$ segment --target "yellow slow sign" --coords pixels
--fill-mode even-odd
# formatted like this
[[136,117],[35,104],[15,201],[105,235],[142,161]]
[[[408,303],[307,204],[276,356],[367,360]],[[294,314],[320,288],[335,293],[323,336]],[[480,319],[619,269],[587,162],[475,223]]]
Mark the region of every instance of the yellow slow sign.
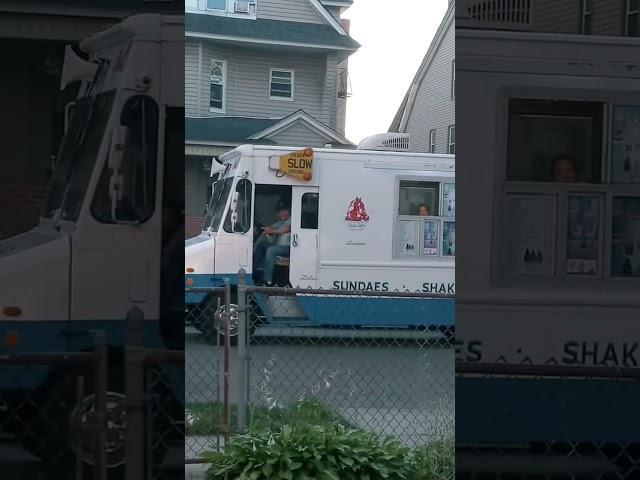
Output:
[[280,156],[279,169],[286,174],[305,181],[310,181],[312,177],[313,151],[310,147],[305,149]]

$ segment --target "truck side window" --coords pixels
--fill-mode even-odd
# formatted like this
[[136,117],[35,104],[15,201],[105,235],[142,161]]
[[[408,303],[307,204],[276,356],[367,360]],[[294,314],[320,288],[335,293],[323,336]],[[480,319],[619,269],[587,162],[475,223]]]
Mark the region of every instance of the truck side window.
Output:
[[407,180],[400,180],[399,199],[399,215],[409,215],[418,216],[421,205],[428,206],[428,216],[436,216],[440,214],[439,209],[440,184],[436,182],[432,182]]
[[566,183],[601,183],[603,103],[566,101],[511,99],[509,105],[507,181],[516,181]]
[[237,183],[236,188],[236,192],[238,195],[236,210],[236,217],[235,226],[232,226],[232,212],[230,207],[224,224],[225,233],[246,233],[251,229],[252,219],[252,186],[251,181],[244,179],[240,179]]
[[[120,127],[126,127],[126,131],[120,164],[116,167],[110,167],[108,158],[102,173],[91,208],[92,214],[96,220],[105,223],[130,222],[144,222],[152,216],[155,206],[158,129],[158,106],[152,98],[144,95],[137,95],[128,99],[123,107],[120,119]],[[114,179],[119,186],[114,189]],[[115,196],[115,212],[112,203]]]
[[306,229],[318,229],[319,193],[306,193],[302,195],[301,208],[301,228]]

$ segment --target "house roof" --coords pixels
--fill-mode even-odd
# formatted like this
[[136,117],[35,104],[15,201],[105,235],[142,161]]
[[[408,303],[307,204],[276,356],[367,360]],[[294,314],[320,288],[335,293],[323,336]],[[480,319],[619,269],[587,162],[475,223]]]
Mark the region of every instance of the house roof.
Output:
[[346,145],[354,145],[349,140],[302,110],[299,110],[290,115],[282,118],[217,117],[203,118],[185,117],[185,137],[186,143],[205,143],[229,145],[246,143],[259,144],[275,144],[270,138],[286,130],[296,123],[302,123],[327,139],[327,143]]
[[219,117],[203,118],[185,117],[185,139],[187,142],[216,142],[239,143],[246,142],[249,137],[278,123],[280,119],[236,117]]
[[254,20],[249,20],[223,16],[186,13],[185,28],[186,32],[205,34],[212,38],[248,38],[281,44],[312,45],[345,50],[356,50],[361,46],[348,35],[341,35],[332,25],[284,21],[258,18]]
[[389,132],[402,132],[406,126],[410,114],[413,108],[418,90],[442,43],[449,28],[453,23],[455,15],[455,1],[450,1],[447,11],[435,35],[423,60],[389,128]]

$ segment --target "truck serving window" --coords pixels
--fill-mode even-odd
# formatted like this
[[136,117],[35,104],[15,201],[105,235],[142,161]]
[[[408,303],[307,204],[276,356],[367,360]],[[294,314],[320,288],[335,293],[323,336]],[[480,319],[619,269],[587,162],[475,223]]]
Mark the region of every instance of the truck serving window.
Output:
[[394,237],[395,249],[394,256],[398,258],[411,257],[418,258],[455,257],[455,182],[442,182],[411,180],[400,180],[399,182],[398,196],[399,195]]
[[542,285],[547,280],[577,277],[604,280],[621,277],[640,278],[640,156],[640,107],[603,103],[512,99],[509,104],[508,144],[504,193],[499,206],[501,231],[494,248],[501,282],[520,279],[540,279]]

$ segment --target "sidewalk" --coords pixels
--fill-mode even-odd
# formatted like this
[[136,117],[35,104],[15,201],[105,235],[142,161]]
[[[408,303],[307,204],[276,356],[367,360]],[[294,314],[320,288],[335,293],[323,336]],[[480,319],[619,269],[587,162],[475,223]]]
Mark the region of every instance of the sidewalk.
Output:
[[204,480],[206,477],[206,472],[209,466],[210,465],[204,464],[185,464],[185,480]]

